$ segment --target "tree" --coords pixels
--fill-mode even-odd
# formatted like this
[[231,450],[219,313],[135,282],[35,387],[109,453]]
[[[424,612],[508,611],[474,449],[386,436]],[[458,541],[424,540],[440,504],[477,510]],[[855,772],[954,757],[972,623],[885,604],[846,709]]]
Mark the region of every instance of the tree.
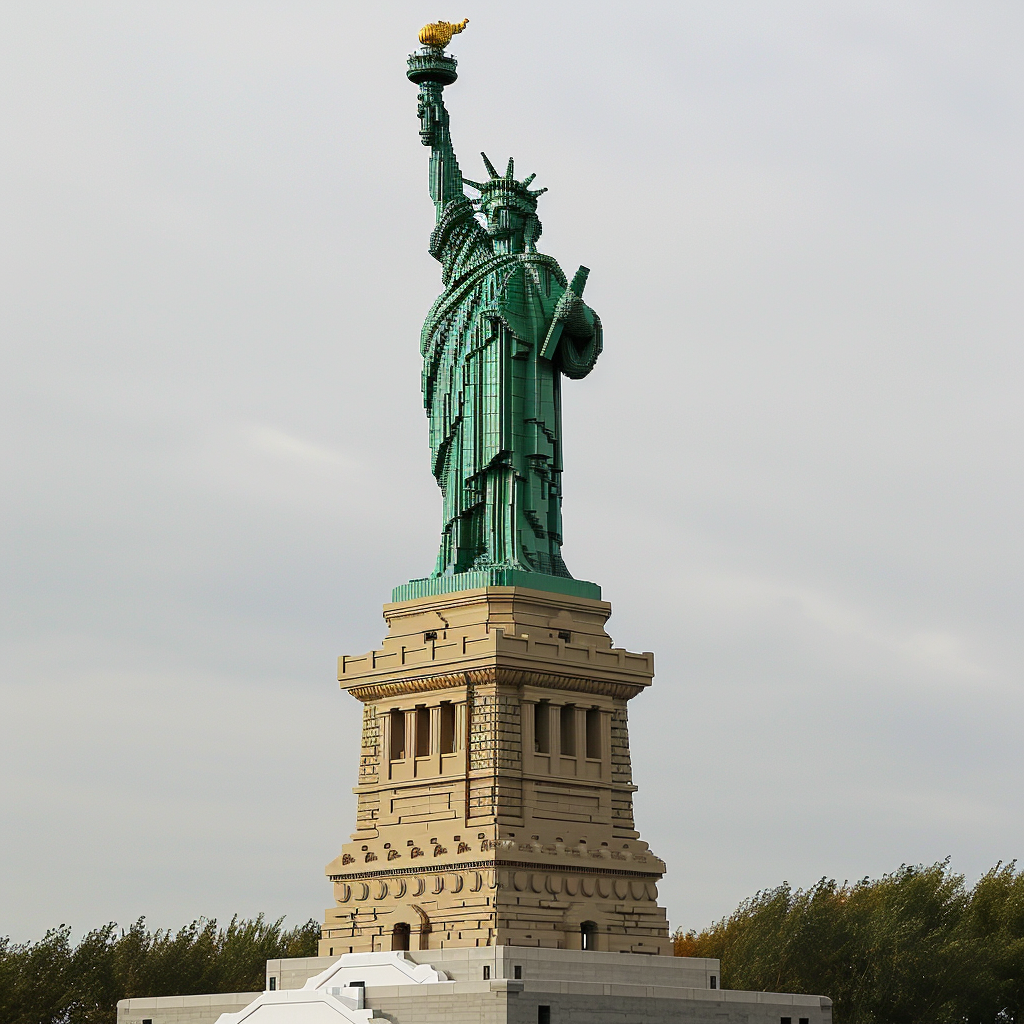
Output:
[[67,925],[50,931],[38,943],[12,944],[8,938],[0,938],[0,1019],[6,1024],[115,1024],[117,1000],[128,997],[263,990],[266,959],[315,956],[320,930],[315,920],[289,930],[282,930],[283,918],[268,923],[261,915],[249,921],[234,916],[226,929],[218,929],[216,919],[200,919],[176,931],[148,931],[142,917],[125,932],[112,922],[88,933],[73,949]]
[[948,860],[928,867],[907,865],[879,879],[840,884],[825,877],[807,890],[792,890],[787,882],[747,899],[732,914],[700,932],[675,933],[675,955],[716,957],[722,961],[722,985],[730,988],[822,994],[833,998],[836,1024],[991,1024],[1024,1021],[1024,873],[1016,873],[1015,864],[997,865],[969,890],[962,875],[951,872]]

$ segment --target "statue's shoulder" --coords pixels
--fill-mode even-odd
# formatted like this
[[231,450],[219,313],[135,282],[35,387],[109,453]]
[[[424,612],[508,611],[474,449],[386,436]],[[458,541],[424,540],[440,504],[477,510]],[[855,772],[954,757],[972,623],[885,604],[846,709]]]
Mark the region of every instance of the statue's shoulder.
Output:
[[431,234],[428,247],[430,254],[440,260],[442,252],[454,233],[465,231],[469,221],[476,223],[474,216],[474,209],[469,199],[464,197],[447,203],[441,211],[434,229]]
[[442,276],[446,284],[453,278],[463,273],[465,268],[492,254],[492,245],[486,231],[476,218],[473,205],[467,198],[463,197],[445,205],[431,234],[428,249],[431,255],[441,263],[443,268]]
[[552,268],[564,279],[564,275],[561,270],[560,266],[555,258],[549,255],[538,252],[528,252],[518,254],[517,258],[522,264],[548,268]]
[[567,279],[558,262],[552,257],[535,252],[520,254],[515,258],[517,262],[514,271],[514,287],[506,291],[510,299],[514,293],[518,301],[538,306],[545,314],[549,314],[567,287]]
[[557,260],[550,256],[533,252],[519,255],[520,274],[522,279],[521,290],[548,314],[569,285],[568,281]]
[[456,315],[465,302],[471,301],[478,306],[482,295],[486,290],[483,285],[494,274],[502,281],[508,276],[509,269],[515,270],[517,257],[509,254],[492,255],[481,254],[470,264],[461,268],[461,273],[452,276],[446,283],[445,289],[433,303],[424,322],[421,334],[421,351],[425,353],[431,346],[431,336],[445,324],[452,316]]

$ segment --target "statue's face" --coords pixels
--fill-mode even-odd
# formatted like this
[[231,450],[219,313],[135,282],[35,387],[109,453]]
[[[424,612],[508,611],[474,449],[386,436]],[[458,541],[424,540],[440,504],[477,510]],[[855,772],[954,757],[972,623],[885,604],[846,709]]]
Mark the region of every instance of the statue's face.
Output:
[[521,249],[524,245],[524,238],[527,216],[524,212],[514,205],[495,202],[486,205],[485,212],[488,233],[492,238],[500,240],[507,240],[512,243],[514,248]]

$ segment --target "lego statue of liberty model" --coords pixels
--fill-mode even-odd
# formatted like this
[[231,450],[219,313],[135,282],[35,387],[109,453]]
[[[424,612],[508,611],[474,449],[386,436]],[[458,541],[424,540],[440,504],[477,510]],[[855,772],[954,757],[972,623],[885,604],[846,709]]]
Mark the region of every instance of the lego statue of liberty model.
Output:
[[[456,62],[443,48],[467,25],[441,22],[426,26],[418,36],[424,48],[408,58],[408,77],[420,87],[418,110],[421,143],[430,148],[429,189],[437,211],[428,251],[441,263],[444,290],[433,305],[422,328],[423,392],[428,419],[433,472],[443,494],[443,522],[439,555],[432,577],[396,589],[395,600],[486,585],[520,585],[597,598],[598,587],[571,578],[561,555],[561,376],[578,379],[590,373],[602,349],[602,322],[580,298],[588,271],[582,266],[570,285],[555,259],[536,252],[542,226],[536,212],[538,197],[547,189],[530,189],[535,174],[517,181],[512,158],[501,175],[482,153],[488,178],[480,183],[463,177],[453,148],[442,89],[456,80]],[[467,185],[480,194],[476,200],[464,194]]]

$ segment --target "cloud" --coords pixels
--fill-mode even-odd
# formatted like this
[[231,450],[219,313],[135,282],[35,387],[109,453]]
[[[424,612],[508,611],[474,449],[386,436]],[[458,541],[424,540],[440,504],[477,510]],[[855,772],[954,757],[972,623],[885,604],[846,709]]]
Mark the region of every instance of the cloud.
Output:
[[260,452],[276,457],[316,466],[329,467],[350,472],[360,469],[360,463],[344,454],[326,447],[310,443],[275,428],[263,425],[252,425],[247,432],[252,445]]
[[993,682],[993,672],[970,658],[968,641],[963,637],[935,628],[917,628],[880,619],[869,606],[859,607],[839,597],[807,586],[771,579],[719,575],[690,581],[696,597],[706,608],[714,606],[718,614],[738,619],[779,612],[796,616],[808,626],[828,633],[838,642],[852,642],[887,659],[906,662],[908,666],[924,670],[926,680],[935,684],[954,681],[970,683]]

